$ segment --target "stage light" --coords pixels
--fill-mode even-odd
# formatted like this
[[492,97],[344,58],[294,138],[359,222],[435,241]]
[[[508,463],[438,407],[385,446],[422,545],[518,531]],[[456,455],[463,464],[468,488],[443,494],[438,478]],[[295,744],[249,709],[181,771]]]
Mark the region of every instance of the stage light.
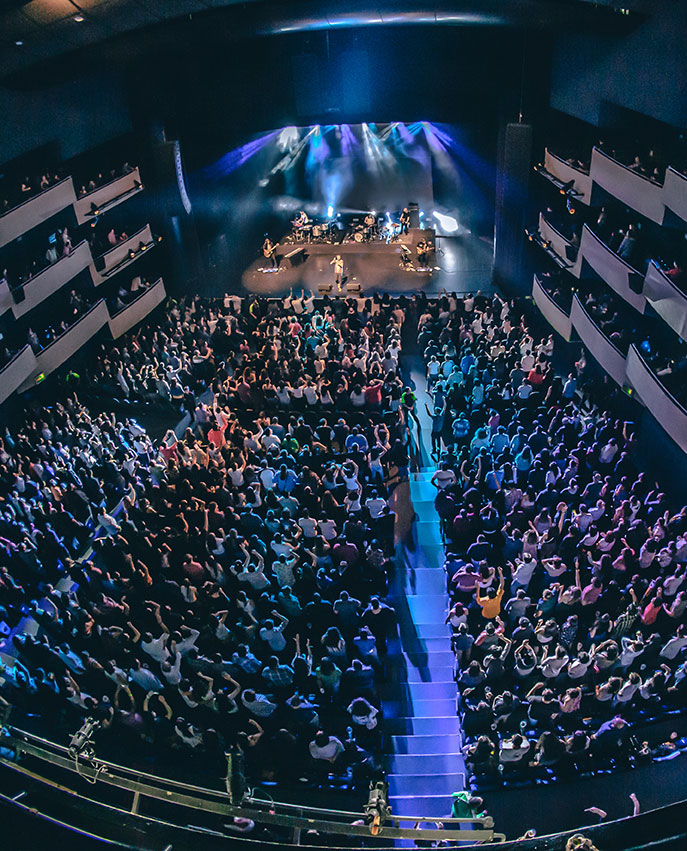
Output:
[[329,205],[327,209],[327,216],[329,219],[333,218],[334,214],[334,210],[332,205]]
[[433,216],[437,221],[445,233],[454,233],[458,230],[459,226],[457,219],[452,216],[434,211]]
[[377,216],[377,212],[373,210],[372,212],[371,210],[371,215],[375,217]]
[[269,178],[263,178],[258,182],[259,187],[263,188],[268,186],[269,182]]

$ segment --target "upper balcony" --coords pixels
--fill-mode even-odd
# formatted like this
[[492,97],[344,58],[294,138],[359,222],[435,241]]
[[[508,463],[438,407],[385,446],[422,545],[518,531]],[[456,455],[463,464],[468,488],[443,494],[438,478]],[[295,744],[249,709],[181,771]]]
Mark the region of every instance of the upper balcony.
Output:
[[687,176],[669,166],[666,172],[663,190],[663,201],[666,207],[683,220],[687,221]]
[[28,344],[15,355],[13,359],[0,370],[0,403],[3,402],[36,372],[36,360],[32,347]]
[[23,392],[41,382],[46,377],[62,365],[107,324],[109,315],[105,300],[101,299],[62,334],[35,356],[35,367],[32,373],[18,388],[18,392]]
[[126,240],[116,245],[100,257],[97,269],[95,261],[91,263],[91,275],[93,283],[97,286],[132,264],[144,253],[152,248],[155,244],[151,230],[150,225],[146,225]]
[[573,166],[547,149],[545,149],[544,169],[537,168],[538,172],[551,181],[561,192],[565,193],[568,187],[572,187],[576,200],[587,205],[591,202],[592,180],[589,173],[583,171]]
[[596,273],[602,279],[620,296],[640,313],[644,313],[646,302],[644,297],[641,293],[642,281],[642,275],[605,244],[586,224],[583,229],[579,253],[584,260]]
[[687,340],[687,296],[653,260],[650,264],[644,280],[643,295],[647,301],[662,318],[683,340]]
[[77,222],[81,225],[92,220],[95,216],[100,215],[113,208],[143,190],[139,169],[135,168],[131,171],[90,192],[76,200],[74,206]]
[[627,377],[639,397],[656,420],[681,449],[687,453],[687,412],[682,406],[667,390],[643,358],[635,346],[631,345],[628,354],[626,367]]
[[584,308],[578,296],[574,295],[571,313],[571,324],[590,353],[600,365],[616,382],[621,388],[626,382],[626,358],[604,334]]
[[566,313],[553,299],[542,285],[536,274],[533,280],[533,286],[532,293],[533,299],[540,311],[550,324],[566,341],[570,340],[572,328],[570,315]]
[[19,301],[15,290],[15,302],[12,309],[16,318],[22,317],[43,301],[52,295],[81,272],[89,267],[92,261],[88,243],[84,240],[73,248],[70,254],[61,258],[55,263],[48,266],[24,284],[20,290],[23,294],[23,298]]
[[147,289],[141,292],[130,304],[111,316],[109,320],[109,325],[112,337],[116,339],[142,320],[160,304],[166,299],[166,293],[162,277]]
[[598,148],[594,148],[592,152],[590,173],[594,182],[606,190],[609,194],[647,218],[659,224],[663,223],[665,210],[663,186],[642,175],[609,156]]
[[0,216],[0,247],[8,244],[21,235],[75,203],[76,199],[71,176],[57,183]]

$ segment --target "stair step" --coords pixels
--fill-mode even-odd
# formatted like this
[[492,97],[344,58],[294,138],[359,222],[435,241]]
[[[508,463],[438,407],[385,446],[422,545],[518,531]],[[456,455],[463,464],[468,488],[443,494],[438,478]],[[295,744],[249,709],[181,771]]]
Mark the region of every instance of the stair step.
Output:
[[398,701],[392,700],[384,701],[384,717],[399,717],[402,712],[412,711],[414,718],[434,718],[448,716],[457,712],[456,694],[451,698],[444,697],[436,699],[412,699],[412,701]]
[[455,700],[457,693],[457,684],[450,680],[445,682],[428,682],[412,683],[407,686],[414,701],[417,700],[433,700],[445,698]]
[[443,540],[441,536],[441,531],[438,522],[434,519],[430,520],[420,520],[416,525],[417,538],[424,544],[436,544],[443,545]]
[[460,722],[457,714],[448,714],[443,716],[425,717],[411,717],[397,716],[393,718],[385,718],[384,725],[387,732],[391,735],[408,736],[437,735],[445,736],[457,734],[460,730]]
[[395,755],[403,755],[437,753],[459,753],[460,737],[458,733],[448,733],[446,734],[432,734],[420,735],[416,734],[404,735],[392,735],[392,741]]
[[412,667],[407,670],[407,677],[404,681],[410,683],[435,682],[445,682],[452,681],[454,676],[454,668],[451,666],[441,666],[441,667],[429,669],[421,669]]
[[393,795],[391,802],[393,813],[397,815],[437,818],[446,818],[450,816],[452,804],[452,799],[450,795]]
[[[452,667],[455,663],[455,653],[451,650],[447,650],[443,651],[434,649],[429,649],[425,647],[420,649],[417,654],[413,653],[409,657],[408,653],[405,653],[408,667],[413,667],[434,670],[443,667]],[[417,661],[418,654],[422,656],[422,662]]]
[[410,485],[410,494],[413,504],[417,507],[418,502],[423,501],[431,502],[433,506],[438,491],[431,482],[431,475],[429,479],[411,480]]
[[449,625],[442,623],[431,622],[429,623],[416,623],[415,625],[418,636],[423,639],[446,638],[450,642],[452,635],[452,630]]
[[394,754],[390,761],[392,775],[396,776],[409,775],[425,775],[432,774],[436,775],[455,774],[459,769],[462,773],[464,766],[462,754],[456,753],[437,752],[439,753],[409,754]]
[[426,774],[392,774],[388,776],[390,796],[401,795],[442,795],[451,796],[453,792],[462,790],[464,786],[464,775],[460,772],[437,774],[431,772]]
[[407,598],[408,605],[414,622],[419,623],[444,622],[448,608],[448,600],[445,594],[436,594],[434,595],[421,595],[411,596]]

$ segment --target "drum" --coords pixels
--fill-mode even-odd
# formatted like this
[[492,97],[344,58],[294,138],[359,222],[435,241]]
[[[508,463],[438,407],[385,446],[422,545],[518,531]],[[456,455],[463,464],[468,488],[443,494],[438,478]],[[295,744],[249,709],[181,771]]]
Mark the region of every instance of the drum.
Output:
[[360,243],[364,242],[363,241],[363,233],[360,231],[358,231],[353,234],[353,238],[355,242]]
[[315,225],[312,229],[312,238],[315,239],[319,239],[322,235],[323,228],[319,225]]

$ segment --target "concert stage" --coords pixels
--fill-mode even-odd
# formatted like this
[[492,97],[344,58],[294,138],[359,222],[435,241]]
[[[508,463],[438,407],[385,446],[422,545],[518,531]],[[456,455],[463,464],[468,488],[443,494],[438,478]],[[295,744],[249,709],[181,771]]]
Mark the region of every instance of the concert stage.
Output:
[[[458,237],[436,237],[436,251],[431,257],[431,271],[419,269],[415,247],[420,238],[434,235],[432,231],[412,229],[401,240],[387,244],[381,240],[364,243],[298,243],[280,242],[276,253],[280,260],[279,271],[271,271],[269,262],[262,255],[243,273],[242,282],[245,291],[261,295],[286,295],[291,288],[308,290],[317,295],[321,284],[334,284],[333,258],[339,253],[344,261],[344,295],[351,283],[356,291],[359,284],[362,295],[383,292],[397,294],[420,290],[435,294],[445,287],[449,292],[491,291],[492,244],[469,234]],[[404,268],[401,264],[401,245],[406,245],[410,252],[410,263]],[[287,259],[287,255],[297,250],[292,259]],[[338,294],[334,285],[332,295]]]

